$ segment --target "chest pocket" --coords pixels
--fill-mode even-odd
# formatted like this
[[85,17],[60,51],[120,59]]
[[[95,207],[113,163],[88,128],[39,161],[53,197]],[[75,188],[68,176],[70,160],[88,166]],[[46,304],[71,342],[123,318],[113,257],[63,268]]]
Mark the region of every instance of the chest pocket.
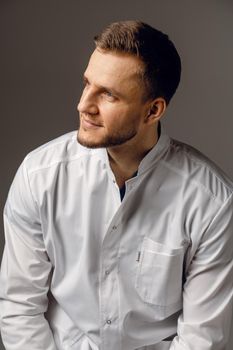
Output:
[[176,248],[175,249],[165,245],[156,242],[147,237],[145,237],[142,244],[136,273],[135,287],[139,295],[143,301],[152,304],[163,307],[170,306],[181,303],[182,289],[183,260],[184,258],[184,247]]

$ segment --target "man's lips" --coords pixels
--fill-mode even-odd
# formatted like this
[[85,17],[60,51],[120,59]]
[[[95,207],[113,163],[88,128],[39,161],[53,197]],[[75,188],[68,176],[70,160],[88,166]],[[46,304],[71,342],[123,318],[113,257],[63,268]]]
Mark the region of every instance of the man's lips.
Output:
[[82,125],[86,128],[93,129],[97,128],[102,127],[102,125],[95,123],[94,122],[84,118],[82,118]]

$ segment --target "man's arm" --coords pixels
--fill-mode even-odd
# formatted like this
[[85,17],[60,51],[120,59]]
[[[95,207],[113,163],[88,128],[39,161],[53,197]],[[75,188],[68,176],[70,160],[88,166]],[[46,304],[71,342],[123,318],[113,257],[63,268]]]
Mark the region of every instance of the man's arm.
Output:
[[7,350],[56,350],[52,333],[44,314],[47,309],[47,295],[51,270],[51,264],[46,253],[44,245],[39,214],[38,209],[30,188],[27,172],[24,161],[18,170],[12,184],[4,210],[5,238],[6,242],[2,261],[0,279],[0,308],[2,340]]
[[231,323],[232,311],[233,287],[233,203],[232,196],[222,206],[204,234],[200,244],[186,274],[186,280],[183,293],[183,313],[178,321],[178,332],[171,345],[170,350],[225,350],[227,345]]

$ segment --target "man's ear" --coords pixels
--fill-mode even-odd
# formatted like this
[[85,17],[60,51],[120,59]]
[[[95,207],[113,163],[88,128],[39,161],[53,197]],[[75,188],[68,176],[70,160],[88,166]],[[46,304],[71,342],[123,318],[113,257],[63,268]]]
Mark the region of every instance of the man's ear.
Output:
[[145,118],[145,122],[150,124],[154,124],[154,123],[159,121],[163,115],[166,109],[167,104],[166,103],[165,99],[161,97],[159,97],[152,101],[150,104],[148,112]]

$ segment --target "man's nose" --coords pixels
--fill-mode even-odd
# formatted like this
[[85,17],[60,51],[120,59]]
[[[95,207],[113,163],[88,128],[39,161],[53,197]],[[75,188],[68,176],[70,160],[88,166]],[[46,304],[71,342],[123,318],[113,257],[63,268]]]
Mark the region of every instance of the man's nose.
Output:
[[81,113],[86,114],[84,113],[91,114],[96,114],[98,113],[98,109],[95,96],[93,94],[91,91],[83,91],[83,93],[77,106],[77,110]]

